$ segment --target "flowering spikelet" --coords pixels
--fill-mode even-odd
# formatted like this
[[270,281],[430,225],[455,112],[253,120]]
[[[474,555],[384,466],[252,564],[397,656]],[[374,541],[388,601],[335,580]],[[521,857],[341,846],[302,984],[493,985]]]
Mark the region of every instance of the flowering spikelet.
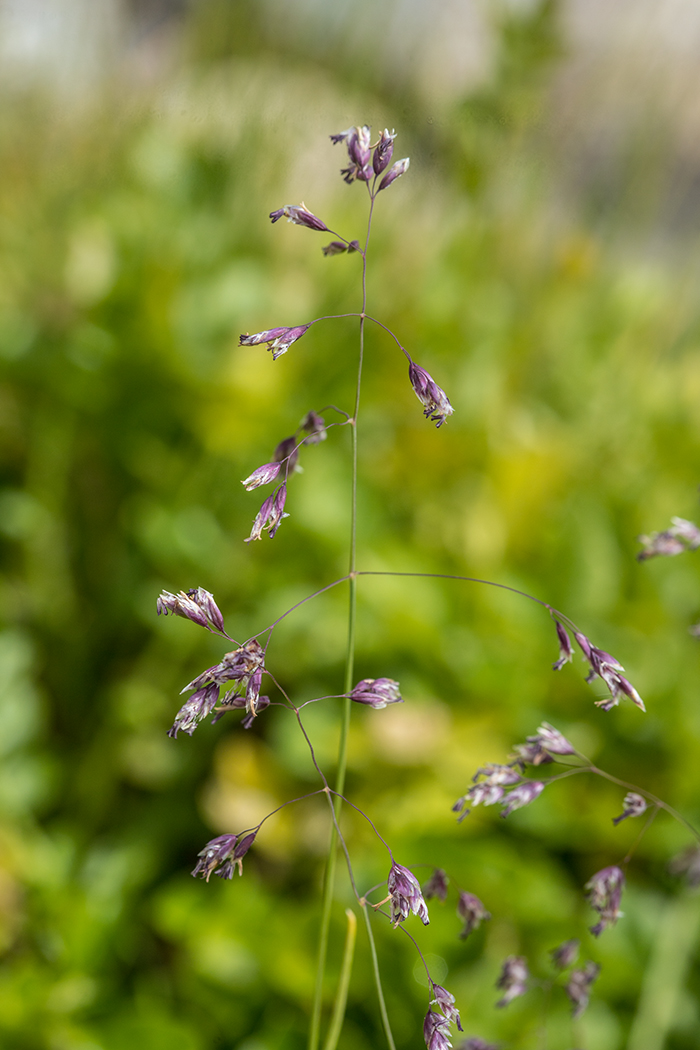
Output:
[[304,205],[303,201],[299,206],[291,206],[287,205],[270,213],[269,216],[273,224],[283,217],[287,217],[288,222],[303,226],[310,229],[321,232],[328,231],[328,227]]
[[381,709],[390,704],[404,702],[399,692],[399,683],[386,677],[375,679],[364,679],[357,683],[350,694],[350,698],[356,702],[370,706],[375,709]]
[[572,1004],[572,1015],[574,1019],[579,1017],[585,1010],[589,1002],[591,986],[597,978],[600,972],[600,966],[592,961],[588,961],[583,968],[572,971],[565,987],[566,992]]
[[580,941],[574,938],[566,941],[550,952],[553,964],[557,969],[562,970],[566,969],[575,963],[578,956],[580,945]]
[[424,407],[424,415],[436,423],[438,429],[454,411],[446,394],[434,381],[427,371],[411,361],[409,368],[409,378],[416,395]]
[[285,467],[286,475],[294,472],[297,468],[297,464],[299,456],[299,443],[295,435],[291,435],[280,442],[275,449],[273,456],[274,461]]
[[450,1039],[450,1023],[449,1019],[432,1010],[429,1010],[424,1021],[423,1032],[427,1050],[450,1050],[452,1043]]
[[623,804],[623,813],[619,816],[612,819],[615,826],[625,819],[642,815],[647,810],[647,802],[642,796],[635,792],[630,792],[624,797]]
[[243,709],[248,709],[247,713],[240,724],[243,729],[250,729],[258,715],[270,705],[270,700],[268,696],[257,695],[255,705],[255,711],[249,710],[250,703],[246,690],[246,695],[233,691],[224,695],[221,699],[212,722],[213,725],[230,710]]
[[356,239],[349,242],[335,240],[322,248],[322,252],[324,256],[329,257],[344,253],[350,254],[361,251],[359,242]]
[[523,767],[526,763],[536,765],[546,764],[554,761],[551,755],[572,755],[576,753],[574,747],[561,733],[548,723],[544,722],[537,730],[537,735],[526,737],[526,744],[515,745],[516,761]]
[[349,163],[347,168],[340,170],[346,184],[350,184],[356,180],[368,182],[372,176],[373,170],[370,164],[370,129],[368,125],[350,127],[346,131],[330,135],[333,145],[344,141],[347,147]]
[[396,161],[383,177],[379,185],[377,192],[381,191],[389,187],[395,180],[401,176],[408,170],[410,163],[410,158],[403,158],[400,160]]
[[526,983],[529,977],[529,973],[526,958],[517,956],[509,956],[503,963],[502,970],[495,987],[503,990],[504,994],[500,1000],[496,1003],[497,1007],[506,1007],[514,998],[524,995],[528,989]]
[[433,1001],[444,1015],[450,1022],[455,1024],[461,1033],[462,1028],[459,1010],[456,1008],[454,996],[445,988],[433,983],[432,985],[433,997]]
[[[460,821],[469,814],[470,810],[465,808],[468,802],[474,805],[484,804],[486,806],[498,803],[505,793],[505,785],[516,784],[522,779],[520,773],[512,766],[493,763],[477,770],[473,778],[475,784],[456,802],[452,808],[454,812],[461,813]],[[481,776],[485,778],[481,781],[477,780]]]
[[490,919],[491,915],[486,909],[480,899],[473,894],[463,891],[460,894],[457,906],[457,914],[464,922],[464,926],[460,934],[460,939],[466,939],[474,930],[478,928],[482,921],[486,921]]
[[502,810],[500,816],[505,818],[513,811],[528,805],[538,797],[545,788],[545,783],[532,780],[527,780],[511,790],[501,802]]
[[[220,686],[231,681],[238,683],[239,690],[246,690],[246,706],[249,713],[255,714],[256,708],[250,702],[251,683],[256,696],[259,692],[263,669],[264,652],[257,640],[253,639],[237,649],[224,655],[220,663],[209,668],[198,676],[183,689],[183,693],[189,690],[195,691],[178,713],[175,722],[168,735],[175,737],[180,729],[191,735],[199,722],[212,712],[218,700]],[[226,703],[231,706],[230,694],[227,694]]]
[[293,327],[280,327],[250,335],[242,334],[239,338],[239,346],[251,346],[267,344],[267,349],[271,351],[274,360],[286,353],[291,345],[303,336],[311,325],[307,324]]
[[568,633],[564,627],[559,621],[555,621],[556,630],[559,643],[559,657],[553,665],[553,670],[559,670],[568,662],[572,662],[574,650]]
[[192,736],[198,724],[212,712],[219,698],[219,686],[215,684],[210,684],[193,693],[179,710],[174,722],[167,735],[173,739],[177,738],[178,731],[182,731]]
[[629,697],[642,711],[646,710],[643,701],[634,687],[623,675],[624,667],[610,654],[594,646],[586,636],[579,632],[575,632],[575,637],[584,654],[591,668],[586,678],[589,683],[597,677],[601,678],[609,688],[611,694],[610,698],[595,702],[605,712],[617,705],[621,694]]
[[396,137],[395,131],[390,132],[386,128],[382,133],[372,156],[372,164],[375,175],[380,175],[387,167],[391,161],[393,150],[393,144]]
[[168,615],[168,613],[186,618],[201,626],[213,628],[220,632],[224,632],[224,622],[223,617],[211,593],[202,588],[198,587],[185,592],[181,591],[176,595],[164,590],[157,600],[157,615]]
[[273,538],[283,517],[288,517],[283,512],[286,499],[286,483],[283,483],[278,490],[264,501],[254,521],[250,536],[245,539],[246,543],[261,539],[263,531],[268,530],[270,538]]
[[614,925],[623,914],[619,907],[625,879],[623,871],[618,866],[610,866],[594,874],[585,886],[590,905],[600,916],[600,921],[589,930],[594,936],[598,936],[610,925]]
[[394,927],[403,922],[411,912],[419,917],[425,926],[429,924],[429,917],[427,907],[423,898],[419,882],[408,868],[393,862],[387,882],[391,905],[391,920]]
[[252,832],[240,839],[235,835],[224,834],[208,842],[198,855],[200,859],[191,874],[196,877],[198,875],[208,882],[211,874],[216,873],[219,877],[231,879],[236,866],[242,876],[242,859],[254,842],[257,832]]
[[312,410],[307,413],[300,425],[301,431],[305,433],[304,444],[309,445],[317,444],[326,440],[327,434],[324,418]]
[[436,868],[431,876],[422,888],[423,895],[426,900],[435,897],[443,903],[445,902],[448,892],[449,878],[443,869]]
[[256,488],[268,484],[276,479],[279,474],[281,467],[280,462],[274,462],[265,464],[258,468],[247,478],[242,483],[247,491],[251,491]]
[[671,527],[661,532],[654,532],[649,536],[643,535],[638,537],[638,541],[643,545],[643,549],[637,554],[637,560],[643,561],[656,556],[674,556],[689,550],[694,550],[700,547],[700,529],[691,521],[678,517],[673,517]]

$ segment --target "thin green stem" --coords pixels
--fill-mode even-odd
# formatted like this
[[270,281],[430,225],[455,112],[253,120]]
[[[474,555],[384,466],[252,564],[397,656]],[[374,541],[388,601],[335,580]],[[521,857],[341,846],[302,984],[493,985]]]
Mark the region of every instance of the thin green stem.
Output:
[[346,909],[346,915],[348,923],[346,937],[343,960],[329,1031],[324,1046],[324,1050],[335,1050],[343,1026],[354,953],[357,923],[355,913],[350,909]]
[[372,960],[374,977],[377,990],[382,1021],[389,1048],[389,1050],[396,1050],[384,999],[375,944],[366,902],[362,906],[369,941]]
[[[366,282],[367,268],[367,250],[370,238],[374,199],[371,197],[362,267],[362,311],[360,315],[359,335],[360,341],[354,411],[351,421],[352,447],[351,515],[348,583],[349,588],[348,635],[345,667],[344,696],[341,719],[335,790],[341,796],[344,791],[347,763],[347,751],[351,706],[350,694],[353,683],[355,644],[357,587],[356,578],[357,492],[358,458],[357,423],[359,413],[364,352],[364,337],[367,294]],[[337,859],[338,825],[343,799],[336,797],[332,804],[335,810],[324,883],[317,968],[308,1045],[308,1050],[318,1050],[324,982]]]

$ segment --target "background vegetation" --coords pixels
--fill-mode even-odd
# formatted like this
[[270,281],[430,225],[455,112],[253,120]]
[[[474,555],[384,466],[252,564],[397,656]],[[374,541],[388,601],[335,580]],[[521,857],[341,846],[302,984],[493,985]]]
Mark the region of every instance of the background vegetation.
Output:
[[[553,81],[566,50],[555,4],[544,3],[498,21],[498,55],[488,82],[434,120],[412,88],[336,50],[322,58],[271,32],[252,6],[206,3],[191,13],[178,69],[146,98],[113,89],[87,111],[61,112],[41,95],[17,97],[3,112],[0,145],[0,529],[2,533],[0,776],[0,1041],[9,1050],[272,1050],[302,1047],[312,989],[319,890],[328,831],[322,800],[311,800],[268,822],[240,881],[207,885],[189,878],[196,853],[212,835],[237,829],[317,783],[291,718],[273,708],[247,734],[227,719],[173,742],[166,737],[182,685],[221,654],[221,645],[188,623],[154,617],[158,590],[202,585],[215,593],[234,636],[249,636],[307,593],[345,572],[348,531],[348,434],[340,429],[303,455],[304,472],[290,483],[287,520],[273,543],[243,544],[260,501],[239,485],[310,408],[349,404],[357,337],[354,321],[319,323],[276,364],[259,348],[237,348],[238,335],[358,307],[358,257],[323,259],[315,234],[266,220],[270,209],[301,200],[351,237],[363,228],[364,196],[343,185],[327,135],[358,121],[397,128],[412,170],[379,202],[368,301],[447,391],[456,413],[440,432],[425,424],[394,345],[370,330],[361,430],[360,563],[362,567],[486,575],[551,601],[625,664],[649,709],[596,710],[580,664],[552,676],[556,645],[552,624],[535,605],[487,588],[437,581],[361,581],[358,676],[388,675],[401,681],[404,707],[355,714],[348,791],[371,813],[403,864],[439,864],[484,901],[494,919],[463,943],[452,903],[434,906],[422,944],[462,1008],[466,1031],[517,1049],[540,1046],[540,992],[496,1012],[494,982],[506,954],[523,952],[544,976],[549,948],[574,935],[603,967],[593,1001],[574,1038],[563,993],[551,1002],[550,1050],[690,1050],[699,1026],[698,901],[667,873],[668,859],[689,843],[681,828],[659,817],[634,857],[621,922],[594,943],[581,887],[594,871],[619,860],[639,830],[632,821],[612,828],[624,792],[583,777],[567,780],[506,821],[479,810],[458,827],[449,809],[479,764],[500,760],[546,717],[607,769],[656,793],[699,821],[698,642],[686,632],[700,611],[700,583],[694,556],[636,564],[636,534],[665,526],[673,513],[697,518],[700,370],[695,254],[654,241],[655,209],[668,188],[660,139],[629,140],[611,180],[592,178],[573,204],[560,189],[561,158],[547,121]],[[276,635],[269,665],[297,699],[337,692],[342,675],[346,595],[333,592],[291,615]],[[409,941],[378,925],[389,1010],[400,1047],[420,1046],[426,992]],[[364,942],[359,938],[343,1049],[382,1045]],[[362,886],[386,878],[386,856],[348,812],[348,836]],[[327,771],[336,750],[336,711],[332,703],[309,708],[308,723]],[[340,884],[335,965],[349,888]]]

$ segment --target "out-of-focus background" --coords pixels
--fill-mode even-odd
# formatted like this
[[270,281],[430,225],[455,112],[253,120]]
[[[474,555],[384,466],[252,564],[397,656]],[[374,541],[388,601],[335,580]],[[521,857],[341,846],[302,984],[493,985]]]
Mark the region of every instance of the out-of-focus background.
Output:
[[[360,564],[366,568],[475,574],[510,584],[556,604],[623,662],[649,707],[599,712],[579,661],[553,676],[556,642],[549,617],[533,604],[485,587],[430,581],[362,580],[357,675],[400,679],[405,705],[354,713],[349,786],[405,864],[438,864],[484,901],[494,918],[464,943],[452,897],[417,934],[437,977],[458,997],[466,1033],[521,1050],[688,1050],[698,1045],[700,902],[667,867],[690,837],[661,815],[631,860],[621,922],[594,942],[581,887],[597,869],[619,862],[639,832],[639,820],[612,827],[625,790],[585,777],[570,778],[506,821],[480,809],[458,827],[449,808],[480,764],[501,760],[546,718],[617,776],[657,792],[691,820],[700,818],[700,650],[687,628],[700,617],[699,554],[636,564],[637,534],[665,527],[673,514],[697,519],[700,440],[700,84],[700,12],[694,0],[533,0],[529,2],[248,0],[6,0],[0,3],[0,525],[3,573],[0,594],[0,1043],[9,1050],[294,1050],[305,1045],[327,824],[322,799],[287,809],[261,832],[242,879],[208,884],[189,878],[197,851],[214,835],[248,826],[284,800],[317,784],[289,714],[272,707],[248,733],[231,716],[174,741],[166,738],[184,683],[222,655],[222,645],[189,622],[154,616],[158,591],[200,585],[214,591],[235,637],[246,637],[345,570],[348,535],[348,432],[338,429],[302,456],[304,472],[291,479],[287,519],[272,543],[243,544],[261,499],[239,485],[311,408],[350,407],[357,335],[354,321],[320,323],[275,364],[262,348],[237,348],[238,335],[358,308],[359,257],[322,258],[323,235],[267,220],[270,209],[304,200],[334,228],[358,237],[365,223],[364,193],[340,181],[341,151],[327,136],[357,122],[396,129],[412,169],[378,201],[368,303],[448,392],[456,413],[439,432],[425,422],[394,344],[376,329],[369,332],[360,442]],[[342,679],[346,595],[339,590],[302,607],[277,630],[269,666],[297,700],[337,692]],[[494,984],[505,955],[525,954],[539,979],[551,977],[548,949],[575,935],[602,968],[590,1008],[574,1031],[561,989],[547,1001],[539,988],[498,1012]],[[400,1048],[420,1047],[426,988],[410,942],[376,922],[389,1011]],[[360,935],[341,1050],[383,1045],[365,945]],[[387,877],[386,853],[349,812],[346,831],[362,888]],[[320,761],[332,772],[338,713],[334,701],[306,709]],[[332,997],[349,888],[340,880],[328,992]]]

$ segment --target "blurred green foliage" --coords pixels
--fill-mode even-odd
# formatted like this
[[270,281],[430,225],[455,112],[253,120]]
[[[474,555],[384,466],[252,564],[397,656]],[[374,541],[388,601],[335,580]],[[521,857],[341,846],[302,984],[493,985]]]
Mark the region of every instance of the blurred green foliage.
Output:
[[[246,637],[346,570],[350,441],[342,428],[302,456],[304,471],[290,482],[287,520],[272,543],[243,544],[260,501],[239,485],[310,408],[350,407],[358,338],[354,320],[318,323],[276,364],[261,348],[237,348],[238,334],[359,308],[358,257],[322,258],[322,235],[266,220],[270,209],[303,199],[333,227],[358,237],[365,222],[365,196],[341,182],[327,134],[356,121],[399,127],[398,156],[412,154],[412,170],[378,202],[369,277],[369,312],[387,322],[448,393],[456,413],[440,432],[425,423],[395,345],[377,329],[369,330],[360,433],[359,547],[361,568],[482,575],[529,591],[562,609],[625,664],[649,708],[599,712],[579,666],[550,674],[557,647],[551,622],[538,606],[491,588],[426,579],[362,579],[357,674],[400,679],[404,706],[354,714],[348,792],[369,812],[403,864],[438,864],[487,904],[493,920],[463,943],[453,904],[435,905],[419,942],[462,1008],[465,1030],[519,1049],[541,1045],[541,991],[496,1012],[494,983],[505,954],[525,952],[538,976],[548,976],[547,950],[574,935],[603,967],[590,1008],[573,1034],[564,993],[553,995],[547,1020],[551,1050],[693,1048],[699,1026],[698,901],[665,868],[688,836],[665,816],[658,819],[634,855],[621,923],[593,942],[582,887],[593,872],[621,859],[639,831],[631,821],[612,828],[624,791],[583,776],[567,780],[506,821],[479,809],[458,827],[449,808],[480,764],[500,760],[546,717],[608,770],[652,790],[697,821],[700,782],[697,643],[686,631],[700,608],[700,584],[694,555],[637,565],[635,536],[696,512],[700,377],[693,265],[633,252],[552,202],[553,148],[540,131],[559,45],[553,4],[504,23],[495,78],[442,121],[427,124],[417,101],[273,49],[250,20],[219,33],[226,6],[203,5],[192,33],[191,63],[145,104],[111,98],[90,116],[65,114],[29,98],[2,116],[0,191],[1,722],[0,822],[0,1039],[7,1050],[272,1050],[302,1046],[313,983],[320,885],[329,830],[322,799],[301,802],[265,825],[240,881],[197,883],[187,874],[207,838],[252,824],[285,799],[317,786],[306,752],[288,713],[272,707],[247,734],[227,719],[172,742],[166,737],[185,681],[221,657],[222,645],[187,622],[154,618],[158,590],[202,585],[215,593],[233,636]],[[347,595],[339,588],[303,606],[276,629],[268,665],[296,699],[336,693],[342,679]],[[426,983],[409,940],[376,922],[388,1006],[399,1047],[419,1046]],[[360,933],[342,1049],[382,1044],[367,948]],[[361,888],[386,879],[387,857],[360,818],[345,812],[348,840]],[[319,760],[332,772],[339,714],[333,701],[306,709]],[[350,890],[340,882],[328,990],[333,995]]]

